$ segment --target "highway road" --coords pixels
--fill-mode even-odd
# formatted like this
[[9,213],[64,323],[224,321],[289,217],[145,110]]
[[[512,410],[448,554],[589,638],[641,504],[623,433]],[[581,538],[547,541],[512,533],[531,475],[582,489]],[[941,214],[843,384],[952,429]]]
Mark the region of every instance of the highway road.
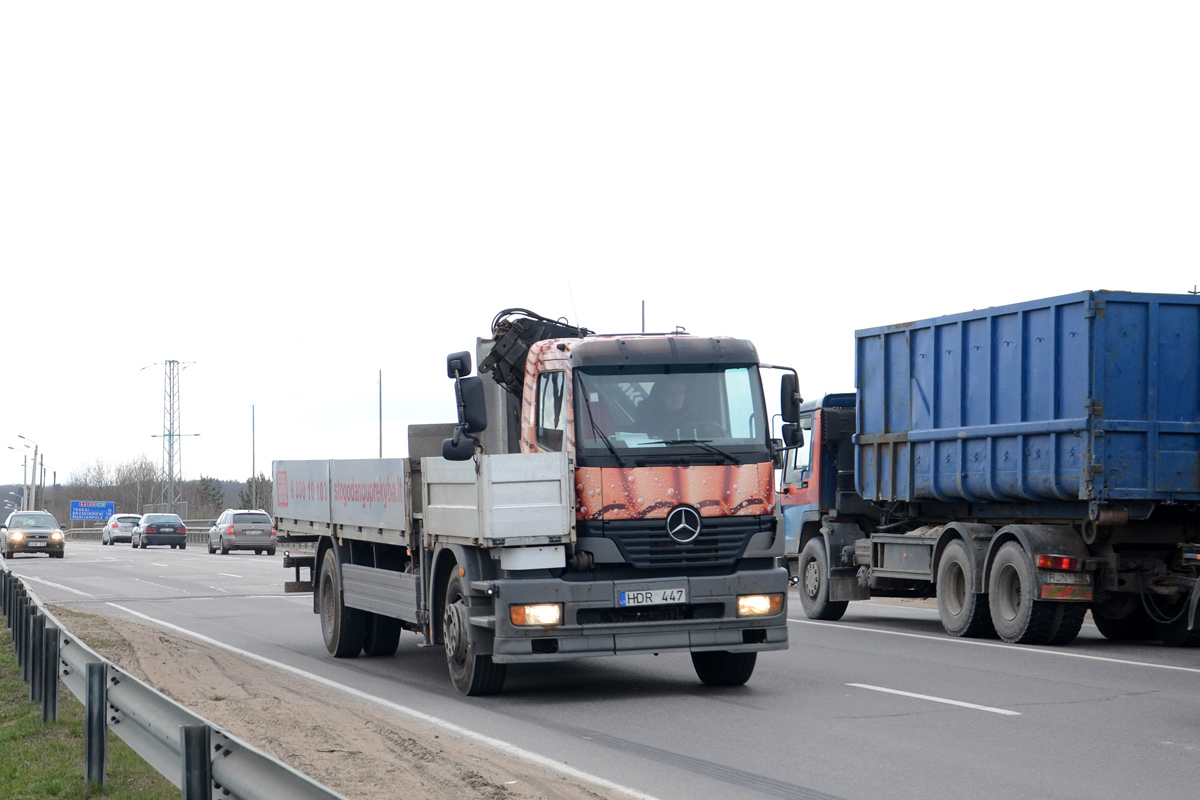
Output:
[[934,610],[873,602],[852,604],[843,622],[821,623],[805,620],[793,595],[789,651],[760,654],[756,673],[745,687],[713,690],[698,683],[686,654],[595,659],[539,667],[511,666],[504,694],[482,698],[461,698],[450,685],[441,649],[420,647],[416,636],[405,632],[395,657],[337,661],[326,654],[309,595],[283,595],[281,556],[211,555],[195,545],[181,551],[69,542],[65,560],[20,556],[6,563],[46,602],[68,603],[77,609],[161,621],[506,742],[661,800],[708,798],[922,798],[1194,798],[1200,791],[1200,650],[1109,642],[1087,624],[1076,642],[1064,648],[1021,647],[990,641],[948,639],[942,632]]

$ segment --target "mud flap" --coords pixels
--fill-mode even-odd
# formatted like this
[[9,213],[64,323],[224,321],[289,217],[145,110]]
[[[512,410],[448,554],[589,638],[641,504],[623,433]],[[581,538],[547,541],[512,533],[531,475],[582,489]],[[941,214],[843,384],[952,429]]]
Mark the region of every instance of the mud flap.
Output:
[[1193,586],[1190,595],[1188,611],[1188,630],[1196,630],[1196,622],[1197,608],[1200,603],[1200,579]]

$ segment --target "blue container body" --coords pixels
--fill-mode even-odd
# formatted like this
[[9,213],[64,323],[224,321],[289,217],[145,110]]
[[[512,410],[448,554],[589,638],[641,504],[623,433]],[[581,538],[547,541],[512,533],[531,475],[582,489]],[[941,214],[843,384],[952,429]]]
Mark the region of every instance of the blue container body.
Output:
[[934,501],[995,505],[1056,503],[1065,508],[1094,504],[1140,508],[1143,515],[1157,501],[1200,501],[1200,296],[1093,291],[856,332],[857,428],[855,458],[857,491],[875,502]]

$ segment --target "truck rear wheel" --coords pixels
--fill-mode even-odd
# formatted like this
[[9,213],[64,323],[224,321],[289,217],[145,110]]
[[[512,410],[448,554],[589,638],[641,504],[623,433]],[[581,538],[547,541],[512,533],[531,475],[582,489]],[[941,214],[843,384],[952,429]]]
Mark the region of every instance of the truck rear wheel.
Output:
[[1088,607],[1085,603],[1073,602],[1058,602],[1051,604],[1057,606],[1051,633],[1046,643],[1054,646],[1068,644],[1075,640],[1081,628]]
[[938,567],[936,592],[940,619],[946,631],[950,636],[972,638],[990,638],[995,636],[995,630],[991,620],[988,595],[974,593],[971,588],[972,567],[967,548],[960,539],[947,544]]
[[692,662],[697,675],[706,686],[739,686],[745,684],[753,673],[756,663],[757,652],[704,651],[691,653]]
[[1003,641],[1018,644],[1046,644],[1057,633],[1055,604],[1035,600],[1037,588],[1034,570],[1024,549],[1018,542],[1009,541],[1000,547],[993,563],[988,585],[992,621],[997,633]]
[[823,540],[818,537],[809,540],[802,550],[799,557],[800,596],[802,608],[808,618],[829,621],[839,620],[848,608],[848,601],[830,601],[829,596],[829,569]]
[[342,583],[336,554],[332,548],[326,551],[321,566],[319,584],[319,604],[322,633],[327,650],[336,658],[354,658],[362,651],[365,632],[365,612],[345,606],[342,595]]
[[1126,641],[1156,638],[1152,623],[1141,603],[1140,596],[1133,594],[1110,595],[1103,603],[1093,603],[1091,607],[1093,621],[1099,631],[1105,638],[1116,641]]
[[368,613],[362,650],[365,656],[390,656],[396,653],[401,632],[401,625],[398,619],[375,613]]
[[477,654],[476,634],[470,625],[463,580],[456,569],[447,586],[442,631],[447,662],[452,683],[461,694],[475,696],[498,693],[502,689],[506,674],[506,665],[494,663],[490,654]]

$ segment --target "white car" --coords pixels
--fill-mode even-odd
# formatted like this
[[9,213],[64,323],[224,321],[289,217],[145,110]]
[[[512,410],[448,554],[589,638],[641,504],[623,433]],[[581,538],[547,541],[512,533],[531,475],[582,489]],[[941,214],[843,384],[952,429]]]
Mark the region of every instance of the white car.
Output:
[[137,525],[141,517],[136,514],[122,514],[112,515],[105,524],[101,534],[101,545],[112,545],[118,542],[131,542],[133,528]]

